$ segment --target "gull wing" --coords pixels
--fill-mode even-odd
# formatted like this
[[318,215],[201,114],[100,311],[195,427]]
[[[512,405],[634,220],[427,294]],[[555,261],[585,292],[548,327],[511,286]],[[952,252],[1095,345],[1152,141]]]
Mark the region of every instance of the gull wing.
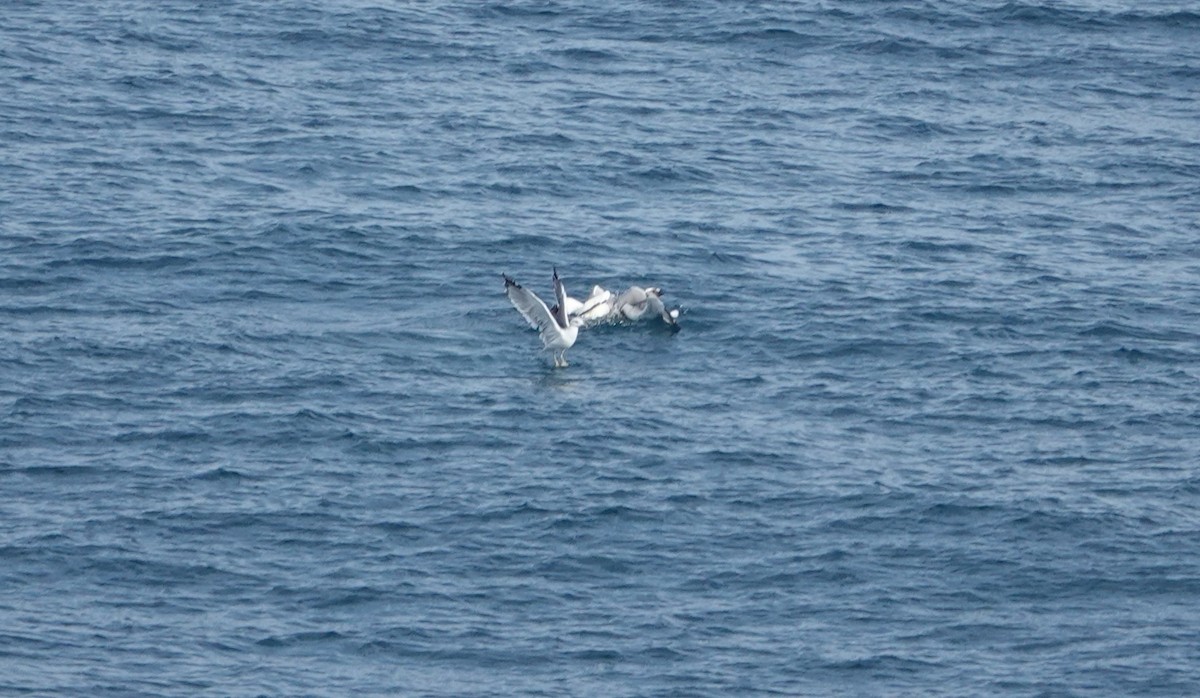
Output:
[[[590,320],[593,316],[607,315],[612,309],[612,304],[613,294],[599,286],[594,286],[591,295],[582,303],[580,308],[573,313]],[[604,311],[598,315],[598,310]]]
[[555,318],[542,300],[534,293],[526,289],[505,274],[505,290],[509,300],[531,327],[538,330],[544,346],[549,347],[552,343],[560,340],[562,332]]
[[567,298],[564,285],[557,274],[556,268],[553,269],[553,282],[556,299],[556,308],[557,314],[553,316],[559,327],[564,329],[568,327],[569,323],[568,314],[566,306]]
[[523,287],[510,277],[504,274],[506,294],[512,304],[532,328],[540,330],[548,324],[554,324],[554,319],[546,305],[537,295]]

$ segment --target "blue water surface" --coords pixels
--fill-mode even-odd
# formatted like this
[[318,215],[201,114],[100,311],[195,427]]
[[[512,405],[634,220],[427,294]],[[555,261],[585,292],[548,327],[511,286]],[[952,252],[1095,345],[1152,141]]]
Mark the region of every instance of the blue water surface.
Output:
[[[1191,3],[1090,1],[793,3],[639,0],[168,2],[85,3],[26,0],[5,5],[0,41],[0,694],[45,696],[747,696],[1200,695],[1200,12]],[[571,291],[656,284],[682,313],[679,333],[653,323],[585,329],[558,370],[503,295],[502,272],[548,298],[555,264]]]

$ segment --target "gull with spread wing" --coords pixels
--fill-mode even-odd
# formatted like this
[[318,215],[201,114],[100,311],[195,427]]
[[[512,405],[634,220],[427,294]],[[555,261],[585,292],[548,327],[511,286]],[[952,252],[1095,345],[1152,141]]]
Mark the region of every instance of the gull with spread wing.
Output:
[[566,292],[555,267],[553,274],[553,281],[556,303],[553,313],[535,293],[526,289],[505,274],[505,291],[510,301],[523,317],[533,328],[538,330],[545,349],[552,352],[555,367],[566,367],[565,351],[576,343],[579,327],[585,323],[581,318],[569,316],[566,306]]

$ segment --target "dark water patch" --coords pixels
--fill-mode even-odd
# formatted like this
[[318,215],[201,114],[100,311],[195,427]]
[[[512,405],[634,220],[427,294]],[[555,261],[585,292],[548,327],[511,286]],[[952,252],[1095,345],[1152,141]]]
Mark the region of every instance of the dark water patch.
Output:
[[240,482],[246,480],[248,475],[238,470],[221,466],[202,471],[191,476],[193,480],[211,482]]
[[621,60],[621,56],[614,52],[602,49],[578,47],[574,47],[561,50],[557,54],[572,62],[583,64],[603,64]]
[[674,183],[699,182],[706,182],[714,179],[712,173],[706,169],[694,166],[673,165],[663,164],[634,170],[630,174],[634,181],[654,185],[661,185]]
[[547,20],[559,18],[566,14],[565,9],[559,6],[536,3],[487,3],[478,5],[475,11],[482,18],[502,17],[509,18]]
[[840,209],[848,211],[857,212],[881,214],[904,213],[913,211],[910,207],[900,204],[889,204],[881,202],[838,202],[834,205]]
[[151,427],[153,428],[119,432],[112,437],[119,443],[134,443],[155,442],[178,443],[201,443],[211,440],[212,435],[204,430],[173,427]]
[[1120,338],[1165,341],[1186,342],[1193,341],[1198,338],[1195,333],[1173,328],[1157,329],[1110,320],[1099,320],[1078,331],[1079,335],[1085,337],[1108,338]]
[[947,256],[947,253],[952,253],[970,256],[978,255],[986,250],[980,245],[968,242],[951,242],[936,240],[907,240],[900,245],[902,249],[923,255],[936,256]]
[[1009,2],[1002,5],[984,10],[983,14],[1002,21],[1019,23],[1035,27],[1051,27],[1072,30],[1100,30],[1110,25],[1110,16],[1105,13],[1066,7],[1053,7],[1017,2]]
[[878,115],[867,118],[864,124],[874,137],[907,142],[913,139],[939,139],[954,135],[958,131],[951,127],[921,119],[895,115]]
[[923,661],[912,658],[888,654],[882,654],[831,662],[825,668],[846,673],[849,679],[853,680],[855,674],[864,673],[875,676],[883,674],[890,675],[894,673],[913,675],[936,668],[938,664],[934,662]]
[[564,133],[525,133],[506,136],[503,141],[518,146],[533,146],[547,148],[567,148],[575,145],[575,141]]
[[581,649],[568,653],[569,658],[578,661],[593,663],[615,663],[624,661],[628,658],[622,653],[614,650],[596,649]]
[[70,480],[77,479],[83,479],[87,480],[103,478],[108,474],[108,469],[102,466],[87,464],[59,465],[19,465],[12,463],[5,463],[0,472],[9,475],[16,475],[33,478],[46,478]]
[[886,36],[853,43],[847,48],[850,53],[893,57],[914,58],[926,56],[938,60],[956,60],[970,55],[969,51],[955,47],[937,45],[926,40],[909,36]]
[[766,27],[759,29],[753,29],[731,33],[714,33],[708,40],[718,43],[743,44],[770,51],[787,51],[804,50],[822,46],[829,42],[829,38],[823,34],[784,27]]
[[635,571],[637,567],[632,560],[597,554],[581,554],[579,555],[561,555],[548,560],[538,566],[536,573],[551,578],[565,581],[579,578],[582,575],[593,576],[597,579],[609,579],[618,580]]
[[331,631],[305,631],[284,635],[272,635],[256,641],[257,645],[270,649],[286,649],[316,644],[337,643],[349,638],[338,632],[330,630]]
[[387,594],[381,590],[368,587],[359,587],[342,591],[336,595],[330,595],[319,592],[315,595],[315,600],[311,607],[319,609],[345,609],[358,607],[364,605],[372,605],[387,601]]

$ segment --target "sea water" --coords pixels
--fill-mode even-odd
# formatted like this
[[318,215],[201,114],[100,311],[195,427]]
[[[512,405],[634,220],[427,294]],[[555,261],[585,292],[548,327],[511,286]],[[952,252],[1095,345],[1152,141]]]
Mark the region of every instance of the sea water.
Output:
[[[0,38],[0,694],[62,696],[317,696],[1198,695],[1200,687],[1200,17],[1193,3],[1088,1],[803,3],[533,0],[510,2],[24,2],[4,5]],[[571,292],[655,284],[682,314],[679,333],[655,323],[585,329],[559,370],[503,295],[503,272],[548,299],[555,265]]]

